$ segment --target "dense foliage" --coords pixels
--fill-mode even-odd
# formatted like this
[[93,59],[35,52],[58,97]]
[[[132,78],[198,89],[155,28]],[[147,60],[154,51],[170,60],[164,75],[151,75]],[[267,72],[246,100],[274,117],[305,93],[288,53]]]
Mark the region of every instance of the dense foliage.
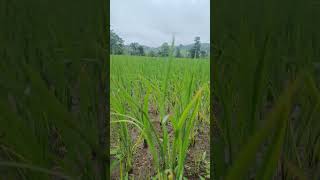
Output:
[[129,54],[135,56],[144,56],[145,54],[143,46],[136,42],[132,43],[129,45]]
[[[168,57],[169,55],[169,49],[170,49],[169,45],[166,41],[159,47],[150,47],[142,45],[137,42],[133,42],[128,45],[124,45],[124,41],[114,30],[110,30],[110,48],[111,54],[116,55],[127,55],[138,56],[161,57]],[[196,42],[193,44],[185,45],[185,46],[181,44],[180,45],[175,47],[174,49],[174,53],[175,57],[180,58],[205,58],[209,57],[209,51],[210,45],[207,43],[201,43],[200,41],[200,37],[195,37],[194,41]]]
[[115,30],[110,30],[110,50],[111,54],[117,54],[119,55],[124,53],[124,40],[113,31]]

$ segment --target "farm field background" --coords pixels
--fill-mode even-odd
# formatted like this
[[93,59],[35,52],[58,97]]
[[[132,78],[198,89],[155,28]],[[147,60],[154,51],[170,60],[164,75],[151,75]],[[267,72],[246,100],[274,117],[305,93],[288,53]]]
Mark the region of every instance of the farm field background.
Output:
[[199,179],[200,176],[204,178],[209,176],[210,143],[209,134],[210,100],[209,102],[210,72],[209,59],[199,59],[150,57],[129,56],[121,55],[111,55],[110,72],[111,134],[111,154],[112,162],[111,167],[112,179],[118,179],[124,177],[133,177],[137,179],[149,177],[161,177],[165,179],[180,173],[189,179]]

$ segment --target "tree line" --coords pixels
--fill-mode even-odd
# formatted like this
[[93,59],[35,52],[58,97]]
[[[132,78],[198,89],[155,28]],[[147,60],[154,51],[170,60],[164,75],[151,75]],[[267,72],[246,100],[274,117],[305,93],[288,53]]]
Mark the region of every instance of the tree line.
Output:
[[[169,43],[165,42],[157,49],[151,49],[151,50],[147,52],[144,47],[144,46],[136,42],[130,43],[127,47],[124,45],[124,41],[114,30],[110,30],[110,48],[111,54],[117,55],[128,54],[126,55],[140,56],[161,57],[167,57],[169,56],[170,48]],[[174,49],[174,56],[178,58],[185,58],[183,57],[192,58],[204,58],[209,56],[208,52],[204,50],[201,50],[201,44],[200,37],[198,36],[194,38],[194,43],[192,47],[184,52],[182,52],[183,46],[181,44]]]

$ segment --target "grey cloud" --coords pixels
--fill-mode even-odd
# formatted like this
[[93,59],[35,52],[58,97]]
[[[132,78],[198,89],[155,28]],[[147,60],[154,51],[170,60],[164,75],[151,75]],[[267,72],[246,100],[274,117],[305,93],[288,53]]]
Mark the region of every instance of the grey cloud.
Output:
[[210,42],[210,0],[111,0],[111,28],[115,30],[125,41],[126,45],[132,42],[139,42],[139,43],[151,46],[158,46],[165,42],[167,42],[171,40],[173,34],[175,34],[176,40],[176,44],[187,44],[192,43],[195,36],[200,36],[202,42]]

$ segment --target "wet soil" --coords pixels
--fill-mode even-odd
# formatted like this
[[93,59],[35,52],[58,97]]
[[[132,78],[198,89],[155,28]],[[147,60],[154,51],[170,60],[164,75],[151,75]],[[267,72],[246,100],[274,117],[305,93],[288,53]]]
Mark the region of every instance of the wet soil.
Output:
[[[205,163],[210,161],[210,128],[208,123],[203,121],[198,120],[196,127],[197,133],[195,137],[194,143],[190,145],[185,164],[185,176],[191,180],[196,179],[200,179],[199,176],[200,175],[204,177],[207,175]],[[153,168],[153,164],[152,157],[149,151],[148,147],[144,146],[143,139],[137,147],[137,148],[133,155],[133,163],[132,170],[129,176],[133,176],[135,180],[136,179],[140,180],[149,179],[153,176],[156,175],[155,168]],[[151,115],[152,123],[159,137],[162,138],[162,132],[159,118],[157,114],[153,112],[149,112]],[[140,134],[138,130],[132,126],[129,126],[130,132],[133,142],[137,142]],[[111,173],[111,179],[119,179],[119,168],[117,167]],[[173,128],[169,121],[167,128],[171,142],[173,138]],[[201,158],[206,151],[205,161],[202,161]],[[112,140],[111,138],[111,148],[112,146]]]

